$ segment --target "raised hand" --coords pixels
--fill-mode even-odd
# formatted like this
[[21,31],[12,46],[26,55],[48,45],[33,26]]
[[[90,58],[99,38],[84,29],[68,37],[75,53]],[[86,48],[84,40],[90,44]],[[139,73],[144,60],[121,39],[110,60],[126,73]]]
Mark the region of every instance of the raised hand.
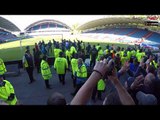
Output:
[[143,75],[140,75],[137,77],[136,78],[132,84],[131,85],[131,89],[134,90],[135,90],[141,87],[142,85],[143,87],[143,83],[144,79]]
[[103,77],[105,75],[107,68],[107,60],[105,59],[102,61],[98,61],[94,67],[93,70],[99,71],[102,75]]

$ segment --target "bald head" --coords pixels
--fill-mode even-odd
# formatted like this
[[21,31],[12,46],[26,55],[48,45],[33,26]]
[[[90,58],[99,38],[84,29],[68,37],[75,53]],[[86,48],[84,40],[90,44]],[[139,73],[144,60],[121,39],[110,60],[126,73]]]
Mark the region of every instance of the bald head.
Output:
[[82,58],[78,58],[78,65],[82,65],[83,61],[83,59]]
[[60,93],[56,92],[55,92],[48,98],[47,105],[66,105],[66,101],[64,96]]
[[154,74],[150,73],[149,73],[145,76],[144,85],[146,86],[150,86],[153,82],[155,79],[155,78]]

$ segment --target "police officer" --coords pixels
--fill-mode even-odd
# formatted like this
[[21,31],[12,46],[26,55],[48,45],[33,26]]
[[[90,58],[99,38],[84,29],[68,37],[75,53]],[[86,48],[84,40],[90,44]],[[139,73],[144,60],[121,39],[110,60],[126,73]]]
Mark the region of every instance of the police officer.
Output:
[[[29,85],[30,84],[36,80],[33,78],[33,68],[34,70],[33,58],[31,54],[29,49],[27,49],[24,56],[23,57],[23,61],[22,59],[23,66],[26,70],[30,79]],[[28,48],[27,46],[26,48]]]
[[71,58],[71,54],[70,49],[66,49],[66,52],[65,53],[68,64],[68,66],[70,66]]
[[82,58],[78,58],[78,67],[75,74],[76,78],[76,88],[74,93],[72,93],[70,94],[74,96],[78,91],[81,87],[81,85],[82,87],[85,82],[86,82],[87,78],[87,69],[84,63],[83,64],[83,59]]
[[93,47],[90,52],[90,58],[91,62],[90,63],[90,67],[94,67],[96,62],[96,59],[98,55],[98,51],[95,47],[95,45],[93,45]]
[[49,84],[49,80],[52,76],[52,75],[49,65],[47,61],[47,57],[44,55],[41,62],[41,70],[42,76],[45,82],[46,87],[47,89],[51,89],[51,88]]
[[6,67],[2,59],[0,57],[0,75],[2,75],[5,80],[5,75],[3,75],[7,72]]
[[78,54],[76,54],[78,53],[74,54],[73,58],[71,59],[71,63],[72,73],[71,77],[73,80],[73,85],[74,89],[76,86],[76,82],[75,71],[77,70],[78,66]]
[[59,56],[59,57],[55,59],[54,65],[54,69],[55,68],[57,73],[59,77],[60,82],[64,85],[65,83],[65,75],[67,68],[68,70],[68,65],[66,57],[65,59],[62,51],[61,53],[60,51]]
[[0,99],[7,103],[9,105],[16,105],[17,103],[17,99],[15,94],[14,89],[12,85],[9,81],[3,79],[3,75],[0,75]]

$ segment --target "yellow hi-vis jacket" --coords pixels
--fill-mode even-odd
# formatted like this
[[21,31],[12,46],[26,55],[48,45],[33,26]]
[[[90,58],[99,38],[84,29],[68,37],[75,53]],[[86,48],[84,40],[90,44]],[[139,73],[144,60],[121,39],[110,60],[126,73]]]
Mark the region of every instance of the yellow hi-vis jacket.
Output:
[[70,51],[71,55],[73,55],[73,53],[77,53],[77,51],[75,47],[73,46],[71,46]]
[[83,65],[75,71],[77,72],[76,75],[79,79],[80,78],[87,78],[87,69],[85,65],[83,63]]
[[123,57],[124,55],[124,51],[120,51],[120,57]]
[[127,57],[129,61],[131,57],[131,51],[127,51]]
[[54,67],[56,70],[57,74],[65,74],[66,72],[67,67],[68,69],[68,63],[66,59],[67,58],[61,57],[57,57],[59,58],[56,58],[54,63]]
[[[30,66],[31,66],[31,63],[29,64],[26,57],[30,58],[28,59],[33,59],[32,56],[26,53],[25,54],[23,57],[22,62],[24,67],[26,68]],[[32,66],[33,66],[33,60],[32,62]]]
[[71,61],[72,73],[74,76],[75,74],[75,72],[78,68],[78,59],[72,58]]
[[104,91],[105,89],[106,84],[105,83],[103,79],[100,79],[98,82],[97,86],[97,90]]
[[[155,61],[154,59],[151,63],[150,61],[150,65],[155,65],[154,66],[157,70],[158,65],[159,64],[155,62]],[[153,63],[154,64],[152,64],[152,63]]]
[[123,57],[125,56],[121,57],[121,61],[122,67],[124,64],[124,63],[128,61],[128,57],[126,56],[127,57]]
[[68,50],[66,50],[65,54],[66,52],[66,60],[68,56],[69,60],[70,62],[71,60],[71,52]]
[[2,75],[6,72],[7,72],[5,65],[2,59],[0,57],[0,75]]
[[44,60],[42,60],[41,63],[41,73],[44,80],[49,80],[52,76],[52,74],[48,63]]
[[55,48],[54,50],[54,54],[55,60],[58,56],[59,58],[59,54],[62,50],[58,48]]
[[134,50],[131,51],[131,56],[136,56],[136,51]]
[[28,67],[28,63],[24,55],[23,58],[23,64],[25,68]]
[[98,51],[98,55],[96,59],[98,61],[99,61],[101,56],[103,56],[103,50],[102,49]]
[[15,94],[14,89],[10,82],[6,80],[4,80],[2,81],[6,84],[4,86],[0,86],[0,99],[2,99],[2,100],[10,105],[16,105],[17,101],[17,99],[15,95],[13,96],[15,97],[11,100],[8,100],[8,96],[9,98],[10,94]]
[[96,45],[96,48],[98,51],[99,47],[102,47],[100,45]]
[[139,62],[140,62],[143,56],[144,55],[140,52],[139,51],[136,55],[136,57],[138,61]]

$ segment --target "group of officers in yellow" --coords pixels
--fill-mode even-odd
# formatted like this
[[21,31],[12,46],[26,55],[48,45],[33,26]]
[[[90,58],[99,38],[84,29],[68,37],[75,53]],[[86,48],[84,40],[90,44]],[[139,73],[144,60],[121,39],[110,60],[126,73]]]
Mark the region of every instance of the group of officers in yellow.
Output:
[[7,72],[6,67],[2,59],[0,57],[0,100],[4,101],[3,102],[2,104],[7,105],[16,105],[18,103],[17,98],[15,94],[15,93],[14,89],[12,85],[9,81],[5,79],[5,73]]
[[[60,48],[54,48],[54,58],[55,56],[54,66],[53,66],[56,71],[57,75],[58,74],[60,82],[64,85],[65,83],[65,76],[67,69],[68,71],[69,65],[68,67],[69,61],[71,65],[72,75],[74,87],[76,87],[75,92],[71,94],[74,95],[75,95],[83,84],[84,84],[89,76],[88,75],[87,67],[82,59],[83,58],[78,58],[78,56],[76,48],[73,46],[71,46],[71,48],[66,50],[64,54]],[[15,94],[14,89],[10,82],[4,79],[5,78],[4,75],[6,72],[7,71],[3,61],[4,60],[0,59],[0,98],[8,104],[10,105],[14,105],[17,104],[17,99]],[[138,62],[145,56],[145,52],[140,51],[139,49],[135,50],[130,50],[128,51],[124,50],[114,51],[113,48],[110,52],[113,56],[112,57],[116,56],[118,53],[120,56],[122,65],[127,61],[133,56],[137,58]],[[45,54],[42,58],[40,65],[41,71],[42,76],[45,81],[46,88],[51,89],[51,87],[48,80],[52,78],[52,76],[51,68],[47,61],[47,57]],[[98,50],[97,59],[95,60],[99,61],[101,56],[109,54],[109,53],[109,49],[105,49],[104,52],[101,48],[100,45],[97,45],[96,48]],[[100,91],[104,91],[106,85],[103,79],[101,79],[97,84],[97,90]],[[156,68],[157,68],[157,64],[153,59],[153,63]]]

